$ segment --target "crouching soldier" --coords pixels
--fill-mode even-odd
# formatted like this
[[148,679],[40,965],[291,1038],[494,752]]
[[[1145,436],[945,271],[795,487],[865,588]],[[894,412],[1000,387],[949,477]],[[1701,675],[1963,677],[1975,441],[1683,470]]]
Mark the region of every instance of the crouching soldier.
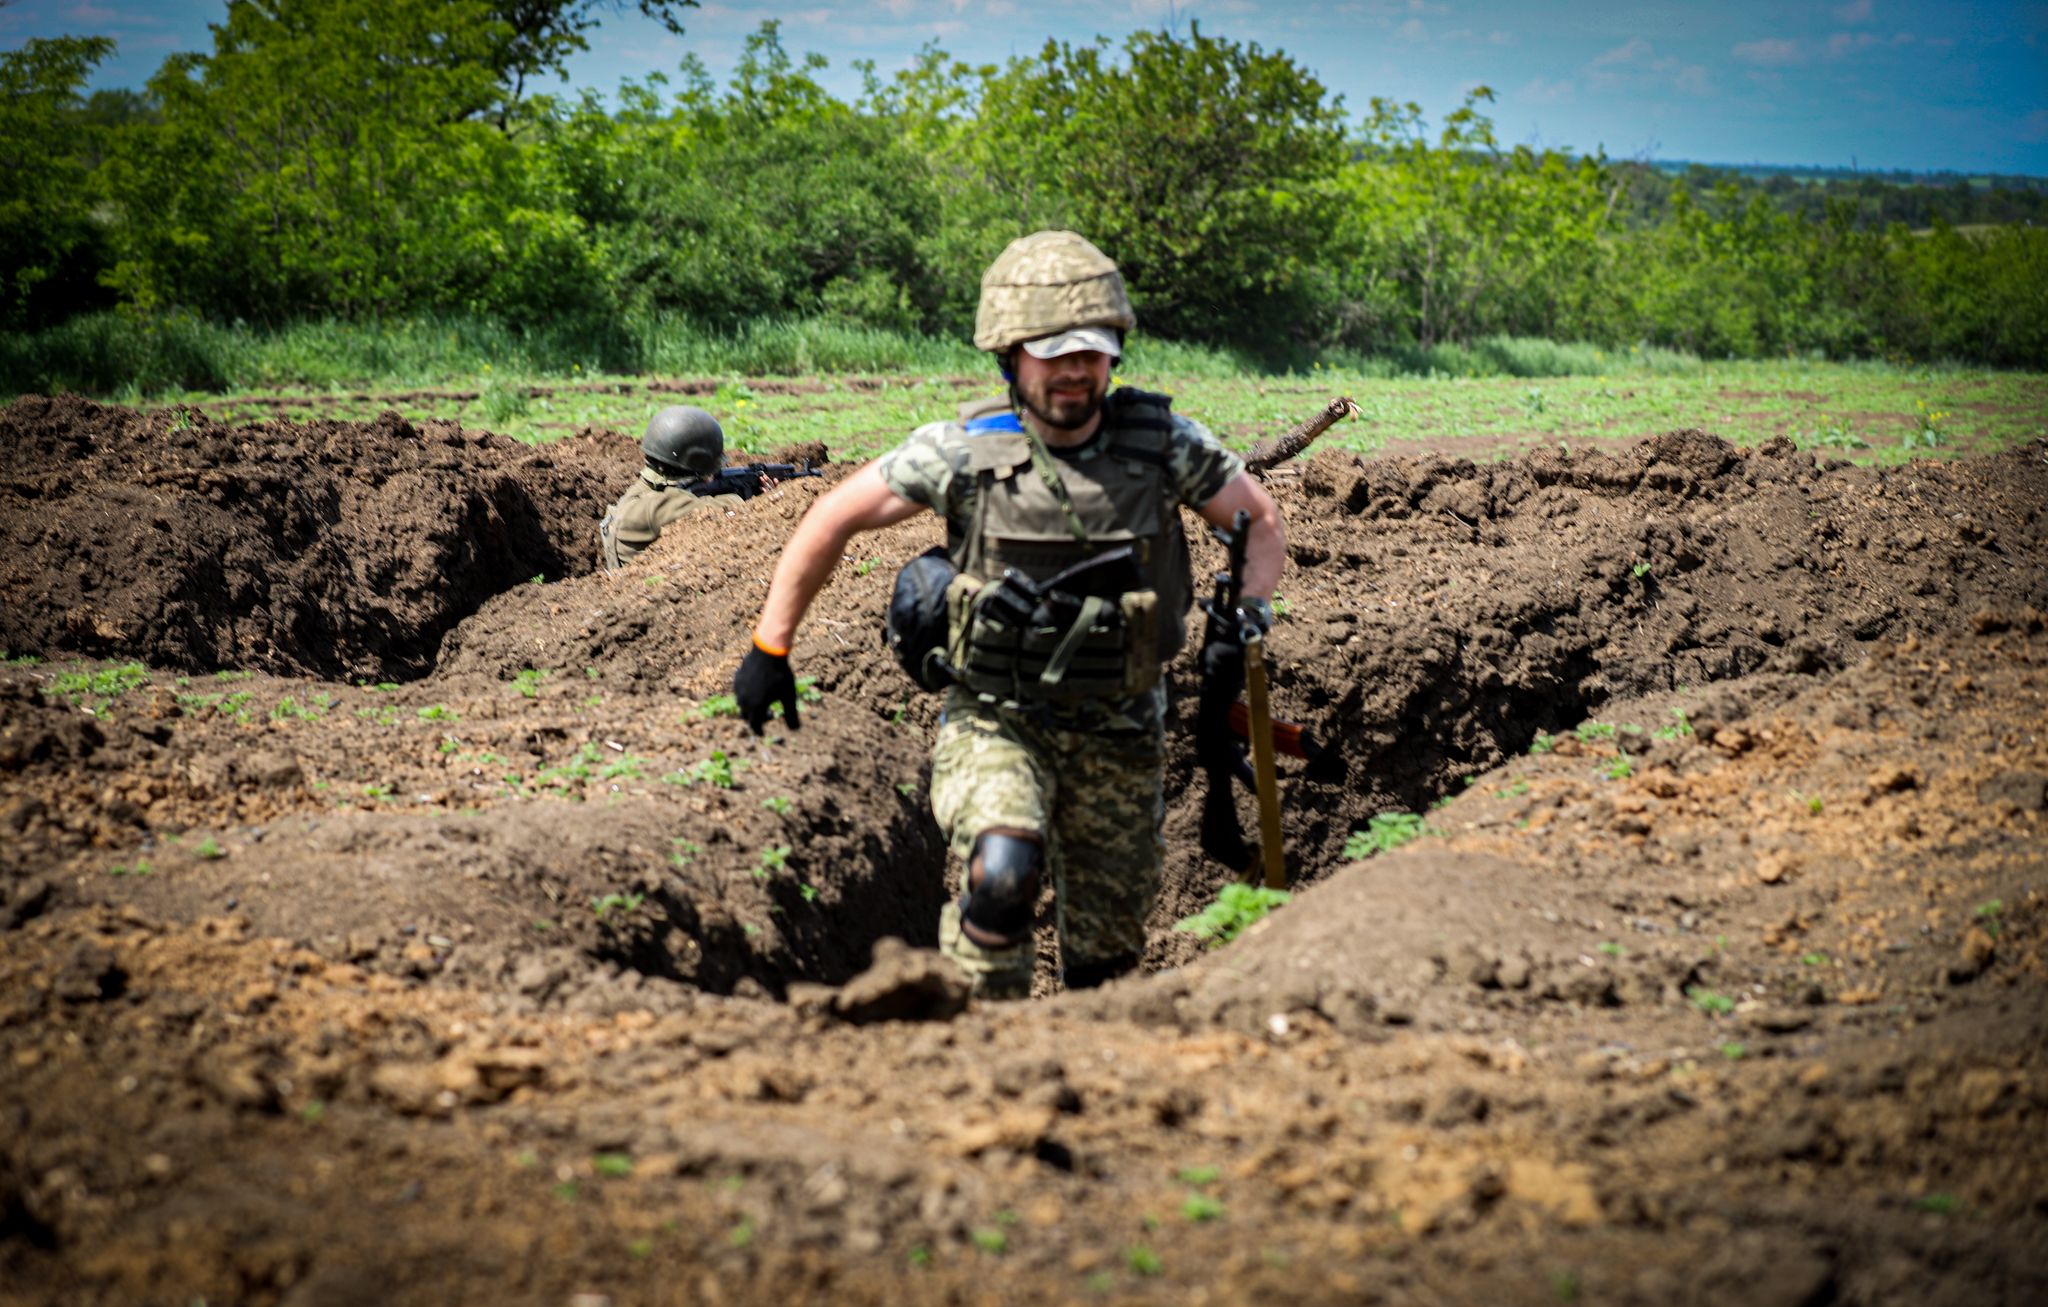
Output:
[[788,655],[802,616],[856,533],[900,522],[927,507],[947,520],[948,546],[907,566],[898,587],[944,592],[943,644],[911,667],[929,686],[947,682],[933,759],[932,808],[958,859],[959,894],[942,909],[939,944],[987,998],[1027,997],[1033,977],[1035,905],[1048,880],[1054,890],[1063,982],[1070,988],[1092,987],[1138,966],[1163,864],[1164,665],[1182,646],[1193,584],[1180,507],[1224,527],[1242,510],[1250,517],[1242,618],[1265,628],[1285,552],[1282,522],[1273,501],[1202,425],[1172,410],[1167,396],[1108,385],[1134,319],[1117,265],[1078,234],[1050,230],[1013,241],[984,274],[974,337],[1009,381],[1009,403],[926,426],[817,500],[786,543],[733,690],[744,718],[758,733],[779,701],[788,727],[797,727],[796,687]]
[[645,466],[600,522],[601,557],[607,570],[615,570],[652,544],[668,524],[709,506],[721,510],[741,502],[734,496],[699,497],[684,486],[717,475],[724,463],[724,437],[719,423],[707,411],[689,406],[672,406],[659,411],[648,423],[641,443]]

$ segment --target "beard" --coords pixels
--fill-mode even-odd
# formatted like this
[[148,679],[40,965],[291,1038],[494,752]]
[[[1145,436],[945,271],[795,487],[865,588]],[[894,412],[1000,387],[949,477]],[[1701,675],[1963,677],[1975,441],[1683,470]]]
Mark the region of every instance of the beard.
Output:
[[1086,387],[1086,394],[1078,394],[1070,389],[1055,390],[1050,384],[1028,388],[1018,386],[1018,398],[1024,408],[1046,426],[1060,430],[1074,430],[1087,424],[1100,410],[1106,396],[1107,385],[1097,386],[1090,379],[1081,383]]

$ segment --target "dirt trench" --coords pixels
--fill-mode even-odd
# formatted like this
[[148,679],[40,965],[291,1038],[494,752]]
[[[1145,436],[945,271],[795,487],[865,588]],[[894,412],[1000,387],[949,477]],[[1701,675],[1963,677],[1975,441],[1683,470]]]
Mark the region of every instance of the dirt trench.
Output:
[[[1682,430],[1591,453],[1542,450],[1508,463],[1319,456],[1271,478],[1291,529],[1275,703],[1332,746],[1284,778],[1297,903],[1213,954],[1171,927],[1227,878],[1193,848],[1200,786],[1182,730],[1169,769],[1169,868],[1143,976],[1095,994],[1056,996],[1049,929],[1036,1004],[969,1011],[928,947],[945,872],[922,788],[933,707],[880,652],[876,623],[895,568],[938,538],[929,520],[863,538],[817,603],[794,658],[814,684],[801,729],[750,737],[719,703],[781,541],[818,487],[795,482],[724,517],[686,521],[622,574],[590,571],[593,519],[634,466],[630,439],[596,432],[533,450],[440,423],[216,425],[28,398],[4,410],[5,646],[46,661],[0,668],[0,920],[19,946],[0,967],[1,1100],[22,1130],[0,1157],[0,1264],[31,1301],[132,1301],[149,1284],[260,1302],[469,1297],[553,1302],[586,1289],[635,1302],[662,1283],[708,1300],[951,1301],[992,1292],[1004,1300],[1399,1300],[1884,1301],[1902,1293],[2022,1302],[2042,1286],[2040,947],[2045,451],[1872,471]],[[1423,813],[1433,833],[1400,851],[1348,864],[1345,839],[1383,812]]]

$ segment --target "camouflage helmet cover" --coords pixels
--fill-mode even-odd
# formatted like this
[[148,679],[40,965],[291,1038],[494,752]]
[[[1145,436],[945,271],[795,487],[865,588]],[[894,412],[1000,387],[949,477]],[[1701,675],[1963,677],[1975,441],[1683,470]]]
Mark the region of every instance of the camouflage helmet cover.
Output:
[[699,477],[714,475],[724,463],[724,440],[721,425],[707,411],[691,406],[672,406],[660,410],[648,423],[641,443],[644,455],[652,463]]
[[1103,326],[1126,332],[1136,324],[1118,266],[1087,239],[1067,230],[1041,231],[1012,241],[989,267],[982,279],[974,338],[976,349],[1002,354],[1020,343],[1084,326]]

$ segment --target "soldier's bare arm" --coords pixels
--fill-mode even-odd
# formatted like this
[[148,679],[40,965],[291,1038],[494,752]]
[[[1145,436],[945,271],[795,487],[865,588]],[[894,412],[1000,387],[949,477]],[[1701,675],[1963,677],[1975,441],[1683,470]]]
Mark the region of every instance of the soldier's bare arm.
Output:
[[847,543],[858,533],[900,523],[922,510],[923,506],[897,495],[883,479],[872,462],[818,499],[800,521],[781,552],[755,632],[758,642],[774,649],[788,649],[805,612],[843,555]]
[[1247,473],[1240,471],[1197,510],[1207,523],[1228,528],[1239,510],[1249,513],[1249,521],[1243,595],[1248,598],[1271,599],[1287,556],[1284,527],[1277,505],[1259,483]]

